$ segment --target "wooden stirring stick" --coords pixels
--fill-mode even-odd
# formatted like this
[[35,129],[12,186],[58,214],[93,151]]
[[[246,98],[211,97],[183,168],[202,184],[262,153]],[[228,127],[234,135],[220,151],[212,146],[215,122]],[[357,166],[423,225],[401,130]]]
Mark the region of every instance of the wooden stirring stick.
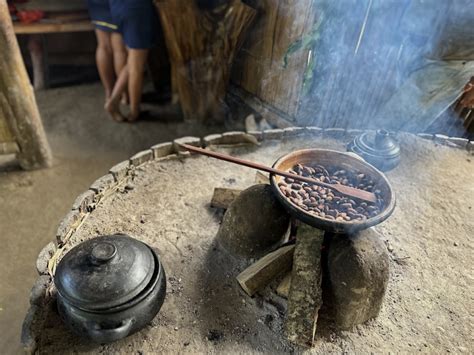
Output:
[[310,184],[316,185],[332,189],[346,196],[373,203],[377,202],[377,199],[374,193],[355,188],[340,184],[329,184],[314,179],[283,171],[257,163],[245,160],[220,153],[185,144],[178,144],[185,149],[193,152],[240,165],[282,176]]

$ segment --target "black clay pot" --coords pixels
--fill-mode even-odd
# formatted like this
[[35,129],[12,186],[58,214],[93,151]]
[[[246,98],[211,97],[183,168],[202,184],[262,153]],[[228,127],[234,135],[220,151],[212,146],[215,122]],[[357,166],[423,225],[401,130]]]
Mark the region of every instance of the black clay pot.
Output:
[[166,279],[164,269],[156,252],[147,245],[124,234],[98,237],[84,242],[70,250],[59,263],[54,277],[54,281],[58,292],[58,310],[62,319],[74,333],[98,343],[111,342],[125,337],[141,329],[152,320],[159,311],[163,303],[166,292]]
[[357,154],[369,163],[382,171],[389,171],[396,167],[400,161],[400,148],[398,144],[386,130],[378,130],[375,132],[370,132],[364,133],[357,137],[351,142],[348,145],[347,150]]

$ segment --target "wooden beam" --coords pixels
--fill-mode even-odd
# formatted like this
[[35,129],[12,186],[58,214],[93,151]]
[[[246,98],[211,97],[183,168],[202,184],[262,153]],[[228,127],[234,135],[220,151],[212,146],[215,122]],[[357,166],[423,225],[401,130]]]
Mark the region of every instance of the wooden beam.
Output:
[[294,254],[290,289],[288,297],[288,310],[285,328],[288,339],[293,342],[302,346],[313,346],[314,342],[319,309],[322,304],[322,294],[321,281],[322,277],[321,258],[321,247],[323,242],[324,232],[304,224],[298,228],[296,239],[296,246]]
[[262,289],[270,283],[274,278],[283,273],[291,270],[293,254],[295,247],[294,245],[289,245],[280,248],[275,251],[268,254],[263,257],[243,271],[237,276],[237,280],[242,288],[249,296],[253,296],[257,291]]
[[234,201],[236,197],[240,194],[242,190],[238,189],[222,188],[215,188],[211,202],[211,207],[227,209],[230,204]]
[[17,156],[20,166],[25,169],[32,169],[50,166],[52,162],[52,157],[36,103],[34,94],[20,51],[15,35],[10,15],[6,1],[1,1],[0,7],[0,119],[6,119],[20,150]]
[[91,20],[83,20],[79,21],[72,22],[50,23],[38,23],[28,24],[14,23],[14,32],[17,34],[38,34],[51,33],[74,32],[82,32],[93,31],[94,27],[90,21]]

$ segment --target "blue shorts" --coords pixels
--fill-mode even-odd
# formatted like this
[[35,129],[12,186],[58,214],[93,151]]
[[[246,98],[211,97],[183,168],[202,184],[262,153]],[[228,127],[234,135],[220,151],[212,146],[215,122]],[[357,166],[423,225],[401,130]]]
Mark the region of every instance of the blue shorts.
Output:
[[109,0],[112,17],[118,27],[118,31],[122,34],[124,42],[128,48],[135,49],[148,49],[154,46],[157,40],[158,22],[158,16],[155,8],[151,0]]
[[113,20],[109,4],[109,0],[87,0],[87,3],[90,17],[92,22],[97,29],[108,32],[118,31],[118,26]]

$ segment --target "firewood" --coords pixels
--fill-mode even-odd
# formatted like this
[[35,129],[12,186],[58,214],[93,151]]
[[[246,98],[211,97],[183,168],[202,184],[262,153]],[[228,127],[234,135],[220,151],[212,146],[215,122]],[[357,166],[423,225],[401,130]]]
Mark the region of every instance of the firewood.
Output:
[[255,183],[262,184],[268,184],[270,183],[268,175],[262,172],[258,171],[256,173],[255,179]]
[[257,291],[262,289],[270,283],[274,278],[280,274],[291,270],[293,254],[295,247],[294,245],[287,245],[276,250],[266,255],[250,266],[237,276],[237,280],[242,288],[249,296],[253,296]]
[[287,338],[294,343],[304,346],[312,346],[314,341],[319,310],[322,304],[322,295],[321,280],[322,276],[321,259],[321,248],[323,241],[324,232],[306,225],[302,225],[298,230],[295,250],[293,260],[293,266],[291,278],[291,284],[288,299],[288,312],[285,327]]
[[222,188],[215,188],[211,202],[211,206],[216,208],[220,208],[227,209],[231,202],[233,202],[237,196],[241,193],[242,190],[238,189]]
[[289,292],[291,284],[291,272],[290,272],[288,273],[287,273],[278,286],[276,290],[277,294],[282,297],[287,299],[288,297]]

